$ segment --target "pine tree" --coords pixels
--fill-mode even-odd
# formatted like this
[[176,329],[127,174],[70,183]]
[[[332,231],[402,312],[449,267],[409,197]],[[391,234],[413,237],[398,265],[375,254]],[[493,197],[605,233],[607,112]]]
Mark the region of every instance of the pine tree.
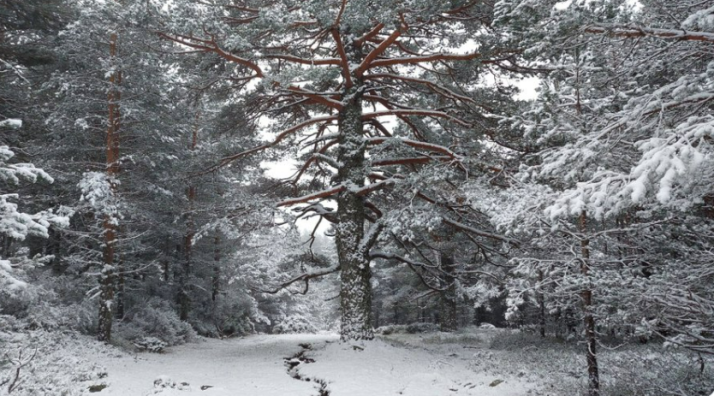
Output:
[[[489,118],[478,113],[480,98],[462,89],[458,80],[459,71],[483,67],[504,67],[513,61],[513,53],[497,47],[485,36],[476,51],[452,54],[444,49],[464,45],[467,34],[478,32],[489,23],[490,7],[474,3],[435,4],[431,2],[373,4],[360,1],[309,2],[298,5],[279,2],[250,4],[214,3],[210,6],[180,3],[172,10],[171,20],[160,28],[163,37],[191,50],[227,61],[231,71],[222,76],[252,99],[251,119],[269,114],[284,126],[269,143],[223,158],[218,167],[254,153],[285,147],[286,142],[302,142],[305,146],[289,150],[305,159],[291,183],[308,194],[277,203],[282,207],[297,207],[302,216],[315,215],[336,222],[336,236],[342,284],[342,340],[371,339],[370,251],[386,224],[370,195],[412,184],[408,173],[418,165],[428,163],[460,166],[459,137],[474,131],[484,133],[478,121]],[[467,233],[475,230],[454,219],[444,217],[438,220]],[[384,117],[396,117],[402,125],[393,131],[384,125]],[[411,94],[416,89],[424,90],[426,99],[422,100]],[[337,208],[333,213],[322,201],[335,201]],[[376,220],[365,232],[365,225],[369,219]],[[416,192],[419,199],[430,200],[425,194]],[[368,153],[384,153],[378,157]],[[398,172],[388,171],[395,166]]]

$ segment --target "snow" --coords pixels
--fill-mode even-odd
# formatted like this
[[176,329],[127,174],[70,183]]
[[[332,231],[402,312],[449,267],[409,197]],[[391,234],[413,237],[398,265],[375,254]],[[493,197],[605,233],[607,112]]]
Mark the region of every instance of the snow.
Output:
[[[525,395],[529,385],[516,379],[499,377],[492,375],[473,371],[470,367],[473,351],[457,344],[424,344],[424,338],[418,335],[400,335],[400,338],[384,338],[365,343],[362,350],[349,344],[331,343],[316,347],[315,353],[307,355],[316,361],[300,369],[301,373],[311,378],[324,379],[327,383],[327,387],[333,395],[346,396],[385,395],[428,396],[443,395],[516,396]],[[499,379],[503,382],[495,386],[489,386]]]
[[[169,349],[164,354],[106,355],[100,363],[106,370],[108,387],[100,394],[122,396],[144,395],[185,396],[197,395],[216,396],[251,396],[316,395],[319,381],[324,381],[329,392],[338,396],[391,395],[431,396],[440,395],[518,396],[526,394],[528,388],[535,386],[520,379],[476,372],[471,368],[474,352],[455,341],[449,344],[449,335],[442,336],[437,343],[425,344],[420,335],[400,335],[400,339],[385,338],[359,344],[339,343],[337,334],[254,335],[239,339],[221,340],[206,340]],[[289,375],[285,360],[301,351],[314,362],[300,364],[294,369],[303,379],[296,379]],[[504,381],[495,386],[490,386],[497,380]],[[302,349],[308,343],[309,349]]]
[[[298,344],[336,340],[337,336],[327,335],[256,335],[239,339],[221,340],[209,339],[172,348],[161,354],[142,353],[134,356],[126,355],[117,355],[105,357],[101,364],[108,370],[108,386],[101,395],[134,396],[157,394],[165,396],[189,396],[193,395],[216,396],[283,396],[289,394],[293,396],[310,395],[315,394],[313,384],[293,379],[287,373],[283,359],[293,355],[301,349]],[[174,382],[176,387],[155,388],[153,382],[160,378]],[[212,386],[202,391],[201,386]]]
[[[69,332],[47,332],[42,330],[26,335],[0,332],[0,344],[11,357],[17,357],[17,351],[40,349],[37,357],[26,370],[35,376],[23,376],[27,381],[17,396],[86,395],[89,387],[103,387],[99,395],[130,396],[160,395],[165,396],[316,396],[322,388],[331,396],[380,396],[397,395],[426,396],[467,395],[490,396],[547,396],[581,394],[586,380],[581,346],[514,330],[499,329],[487,324],[478,328],[471,326],[452,333],[441,332],[413,334],[395,332],[367,342],[340,343],[336,334],[307,334],[255,335],[227,340],[209,339],[165,349],[163,353],[126,353],[88,337]],[[656,382],[665,374],[661,369],[691,362],[691,357],[676,350],[652,344],[632,346],[620,349],[605,348],[598,354],[605,368],[601,374],[604,394],[621,394],[635,385],[631,380],[644,379]],[[667,383],[675,383],[682,373],[673,372]],[[0,382],[4,374],[0,369]]]
[[0,121],[0,127],[19,128],[21,128],[23,124],[23,121],[19,119],[5,119],[7,120]]

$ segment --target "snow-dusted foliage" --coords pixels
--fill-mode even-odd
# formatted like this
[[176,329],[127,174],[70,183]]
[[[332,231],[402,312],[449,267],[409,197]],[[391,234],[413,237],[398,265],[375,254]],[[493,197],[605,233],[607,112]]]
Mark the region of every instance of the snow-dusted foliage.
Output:
[[524,104],[521,112],[501,119],[501,127],[520,130],[527,147],[506,189],[490,197],[474,184],[470,195],[483,199],[480,204],[500,230],[522,241],[509,262],[507,317],[514,323],[529,323],[543,335],[550,333],[567,338],[587,338],[589,394],[597,394],[600,384],[595,349],[599,338],[666,339],[665,346],[679,345],[701,353],[710,345],[714,302],[710,271],[703,270],[708,259],[693,252],[711,244],[711,210],[710,61],[703,55],[712,49],[707,30],[676,32],[696,25],[678,24],[709,10],[707,3],[646,1],[634,11],[626,2],[562,2],[541,8],[541,1],[500,1],[497,22],[506,24],[526,48],[533,65],[550,70],[541,78],[538,99]]
[[155,299],[146,303],[144,306],[135,308],[127,312],[117,329],[117,336],[133,343],[140,343],[148,337],[158,339],[170,346],[183,344],[195,340],[196,334],[189,324],[180,320],[176,313],[166,301]]
[[[21,199],[18,194],[0,194],[0,234],[4,238],[19,241],[23,241],[29,236],[48,237],[48,230],[51,225],[58,226],[66,226],[69,218],[46,211],[32,215],[21,211],[17,202]],[[0,296],[5,295],[6,298],[27,288],[27,283],[23,280],[24,272],[37,266],[46,263],[47,259],[39,255],[32,259],[26,258],[27,250],[23,250],[24,256],[20,254],[16,257],[0,257]],[[52,184],[53,180],[46,172],[28,163],[8,163],[16,154],[6,146],[0,146],[0,182],[6,187],[16,187],[22,181],[33,183],[43,180]],[[14,123],[10,125],[20,126],[22,123]]]
[[311,323],[309,319],[304,317],[300,315],[290,315],[281,320],[273,327],[273,331],[277,334],[309,333],[317,333],[317,327]]
[[110,352],[104,346],[73,333],[41,330],[31,331],[20,331],[21,327],[14,318],[0,315],[0,324],[3,329],[0,333],[0,393],[4,395],[37,396],[63,395],[72,396],[87,395],[92,390],[103,389],[107,384],[107,373],[105,368],[91,361],[86,360],[88,356],[98,357]]
[[[485,373],[493,357],[516,347],[532,367],[541,353],[564,380],[529,389],[534,394],[701,394],[710,361],[698,356],[714,353],[714,274],[711,269],[714,249],[714,117],[714,0],[449,0],[209,0],[7,0],[0,3],[0,316],[2,338],[22,340],[1,360],[0,390],[14,394],[81,394],[104,385],[72,377],[95,378],[80,364],[49,351],[55,336],[70,341],[77,331],[126,348],[168,352],[133,361],[138,365],[217,347],[219,341],[188,345],[200,336],[222,338],[260,335],[223,344],[242,348],[253,342],[289,357],[296,340],[327,340],[334,335],[275,334],[338,332],[342,341],[371,340],[375,329],[396,340],[417,339],[408,333],[423,332],[425,346],[456,345],[432,364],[461,372],[461,345],[480,348],[468,364]],[[378,351],[404,352],[378,341],[305,350],[287,365],[350,351],[357,362],[379,357]],[[173,373],[154,373],[144,365],[143,393],[200,393],[205,390]],[[441,373],[418,378],[394,391],[406,394],[436,389],[467,394],[480,392]],[[500,365],[511,377],[490,380],[496,392],[521,381],[520,373]],[[285,381],[306,384],[307,366],[289,367]],[[269,373],[279,365],[247,356],[247,360]],[[51,364],[77,367],[59,380]],[[218,359],[224,367],[235,367],[236,357],[225,353]],[[42,372],[34,383],[24,373],[31,368]],[[671,372],[662,362],[665,356],[677,357]],[[210,383],[206,393],[223,393],[219,383]],[[421,349],[409,352],[428,360],[434,357]],[[604,348],[625,343],[623,353]],[[69,341],[58,350],[72,351]]]
[[120,182],[111,178],[104,172],[91,172],[84,175],[78,186],[81,192],[80,202],[88,204],[100,219],[107,215],[113,218],[121,216],[114,187]]

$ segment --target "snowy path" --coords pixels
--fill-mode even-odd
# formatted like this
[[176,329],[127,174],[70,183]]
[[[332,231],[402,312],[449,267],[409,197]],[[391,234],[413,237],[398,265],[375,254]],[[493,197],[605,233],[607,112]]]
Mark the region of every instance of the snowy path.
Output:
[[[332,396],[364,396],[399,395],[422,396],[463,395],[496,396],[523,396],[532,385],[523,383],[514,378],[499,378],[472,371],[473,352],[460,345],[422,345],[412,343],[398,343],[388,340],[377,340],[365,344],[364,350],[337,342],[337,336],[321,335],[285,335],[275,336],[261,335],[232,340],[209,340],[173,348],[165,354],[140,354],[135,357],[126,356],[109,358],[101,363],[107,367],[109,386],[98,395],[131,396],[157,395],[170,396],[191,396],[195,395],[216,396],[316,396],[328,394]],[[186,381],[188,387],[169,389],[158,389],[153,386],[154,380],[163,374],[179,384]],[[301,352],[302,363],[295,363],[289,374],[284,360]],[[319,393],[320,385],[314,380],[324,380],[327,393]],[[205,384],[213,387],[202,390]]]
[[[168,352],[161,354],[142,353],[133,358],[128,356],[109,358],[101,363],[107,368],[109,386],[97,395],[132,396],[142,396],[152,394],[178,396],[191,396],[195,395],[212,396],[311,396],[316,394],[314,384],[295,380],[288,375],[283,359],[292,355],[301,350],[299,343],[314,343],[337,339],[332,336],[302,335],[284,335],[280,336],[252,336],[240,339],[228,340],[208,340],[172,348]],[[163,375],[168,376],[178,384],[185,382],[189,384],[190,389],[169,389],[161,390],[153,388],[154,380]],[[205,390],[200,389],[206,385],[213,386]]]
[[314,358],[316,362],[302,367],[301,372],[308,376],[326,380],[332,396],[380,396],[384,395],[427,396],[469,395],[480,396],[525,396],[534,385],[511,377],[498,377],[475,371],[470,367],[474,357],[473,346],[466,348],[459,344],[423,344],[419,335],[409,335],[401,339],[398,344],[391,338],[379,339],[366,344],[364,350],[356,350],[349,345],[331,343],[307,356]]

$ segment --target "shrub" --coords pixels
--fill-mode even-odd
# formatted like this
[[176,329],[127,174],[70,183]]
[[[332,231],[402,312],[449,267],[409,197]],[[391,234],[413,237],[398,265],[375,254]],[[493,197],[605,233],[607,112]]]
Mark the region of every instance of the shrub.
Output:
[[157,338],[153,337],[143,337],[138,340],[134,342],[134,346],[138,349],[142,351],[146,351],[154,353],[161,353],[168,345],[163,341]]
[[135,342],[146,337],[153,337],[165,342],[168,346],[179,345],[194,340],[196,336],[195,332],[189,324],[180,320],[173,308],[168,302],[161,300],[155,299],[149,301],[146,305],[133,311],[128,313],[124,319],[117,327],[116,335],[130,341]]
[[[51,332],[43,330],[15,332],[17,323],[4,317],[0,317],[0,325],[12,325],[9,332],[0,332],[0,382],[5,384],[0,390],[0,395],[8,391],[8,384],[15,383],[11,396],[48,396],[53,395],[74,396],[87,395],[86,391],[91,387],[99,388],[105,385],[106,369],[88,361],[87,356],[93,357],[110,352],[104,344],[87,339],[73,331],[57,331]],[[21,368],[18,377],[16,368]]]
[[293,315],[287,317],[281,321],[273,327],[273,332],[279,334],[306,333],[317,333],[317,328],[304,317],[300,315]]
[[406,333],[410,334],[425,333],[435,332],[438,331],[438,325],[431,323],[414,323],[406,326]]
[[257,314],[257,308],[254,300],[243,292],[229,289],[214,302],[210,301],[204,302],[200,309],[196,309],[191,314],[191,323],[198,333],[204,336],[211,337],[220,337],[241,336],[255,332],[255,322],[260,320]]

